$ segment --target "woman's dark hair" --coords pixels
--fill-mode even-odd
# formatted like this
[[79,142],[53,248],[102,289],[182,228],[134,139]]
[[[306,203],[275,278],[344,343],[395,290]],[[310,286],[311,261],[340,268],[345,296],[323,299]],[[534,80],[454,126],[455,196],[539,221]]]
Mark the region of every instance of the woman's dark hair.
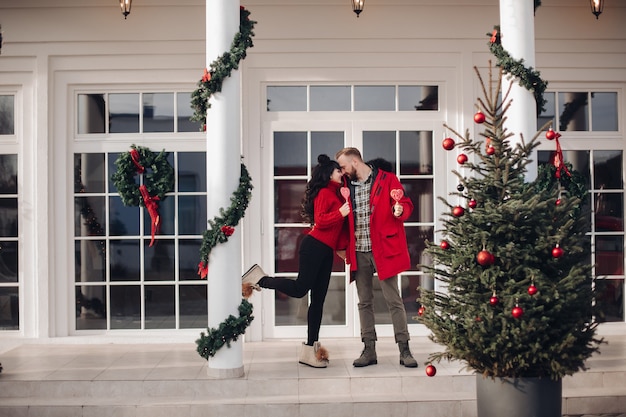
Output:
[[304,220],[312,225],[314,222],[314,201],[320,190],[328,185],[331,176],[335,169],[340,169],[339,164],[335,161],[330,159],[329,155],[321,154],[317,157],[318,165],[314,167],[309,181],[306,186],[305,193],[302,202],[302,207],[301,214]]

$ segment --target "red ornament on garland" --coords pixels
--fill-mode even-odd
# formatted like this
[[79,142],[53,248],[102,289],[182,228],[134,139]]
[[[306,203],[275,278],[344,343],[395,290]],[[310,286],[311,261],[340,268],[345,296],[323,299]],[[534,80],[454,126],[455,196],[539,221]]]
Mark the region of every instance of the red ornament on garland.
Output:
[[460,164],[464,164],[468,159],[467,155],[466,155],[462,153],[457,156],[457,162]]
[[537,287],[533,284],[531,284],[528,288],[528,294],[532,296],[535,295],[538,291]]
[[486,250],[482,250],[477,254],[476,259],[478,263],[482,266],[489,266],[493,264],[495,260],[495,258],[493,254]]
[[516,305],[512,310],[512,316],[517,319],[518,318],[520,318],[523,314],[523,309],[516,304]]
[[480,124],[484,123],[485,121],[485,115],[479,110],[476,114],[475,112],[474,119],[475,123]]
[[559,206],[561,204],[562,200],[560,198],[556,200],[555,205]]
[[552,140],[556,138],[556,133],[552,128],[548,128],[550,129],[546,132],[546,135],[545,135],[548,140]]
[[457,206],[453,208],[453,210],[452,214],[456,217],[460,217],[464,215],[465,210],[464,208],[460,206]]
[[487,149],[486,152],[489,156],[494,155],[496,151],[494,147],[490,145]]
[[442,145],[444,149],[449,151],[453,149],[455,146],[455,140],[449,137],[447,138],[446,138],[442,141]]
[[552,249],[552,256],[555,258],[560,258],[564,253],[563,249],[561,248],[560,248],[559,244],[555,244],[557,245]]
[[440,244],[441,249],[446,250],[448,249],[450,245],[449,246],[449,242],[445,240],[442,240]]
[[221,227],[221,231],[223,232],[225,236],[229,237],[230,236],[234,233],[235,229],[233,226],[225,225]]
[[470,199],[469,204],[468,202],[468,206],[472,209],[476,208],[477,206],[477,201],[474,199]]
[[420,306],[420,308],[418,310],[418,314],[419,316],[423,316],[425,309],[425,307],[424,306]]
[[437,371],[436,370],[435,365],[434,367],[431,363],[430,365],[426,366],[425,371],[426,375],[430,377],[434,377],[435,376]]

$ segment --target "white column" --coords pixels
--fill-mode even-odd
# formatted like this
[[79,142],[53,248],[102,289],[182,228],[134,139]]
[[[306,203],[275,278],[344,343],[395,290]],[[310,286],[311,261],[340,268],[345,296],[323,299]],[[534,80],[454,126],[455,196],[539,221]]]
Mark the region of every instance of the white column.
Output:
[[[531,0],[500,0],[500,22],[502,47],[516,60],[524,59],[524,67],[535,67],[535,53],[534,4]],[[526,143],[537,133],[536,118],[536,103],[533,93],[522,86],[513,77],[510,81],[505,78],[503,82],[503,90],[507,91],[508,86],[512,81],[513,85],[509,98],[512,99],[512,104],[507,113],[508,118],[505,125],[508,131],[516,134],[510,139],[513,144],[520,141],[520,134],[522,134]],[[535,179],[537,170],[536,155],[534,155],[532,164],[529,164],[527,177]]]
[[[211,106],[207,113],[207,214],[209,219],[220,215],[220,208],[230,208],[232,193],[238,188],[240,172],[240,71],[233,71],[232,76],[225,79],[220,93],[216,93],[210,100]],[[241,302],[241,235],[240,224],[226,243],[221,243],[212,249],[208,265],[208,323],[210,328],[216,328],[230,315],[239,317],[238,308]],[[235,35],[239,29],[240,1],[228,0],[206,0],[206,67],[225,52],[229,51]],[[231,343],[231,347],[223,346],[208,362],[208,375],[217,378],[228,378],[243,376],[243,361],[242,342],[241,338],[237,341]]]

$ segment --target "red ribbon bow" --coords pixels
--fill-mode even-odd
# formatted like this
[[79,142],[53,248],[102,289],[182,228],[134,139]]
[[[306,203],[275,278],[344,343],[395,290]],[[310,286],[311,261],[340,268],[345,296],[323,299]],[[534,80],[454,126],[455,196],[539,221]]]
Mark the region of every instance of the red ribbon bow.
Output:
[[139,152],[135,149],[132,149],[129,151],[131,156],[132,161],[136,168],[137,173],[141,174],[144,173],[145,169],[140,163],[139,160],[140,160],[140,156]]
[[151,241],[149,246],[152,247],[155,239],[155,235],[158,231],[160,227],[160,217],[158,211],[158,200],[161,199],[157,196],[153,197],[149,195],[147,188],[144,184],[139,187],[145,206],[148,210],[149,214],[151,218]]
[[494,29],[492,33],[492,35],[490,39],[490,42],[493,43],[497,42],[497,38],[498,30],[496,29]]
[[208,264],[207,264],[203,261],[201,261],[198,265],[198,275],[200,275],[201,279],[205,279],[207,277],[208,273]]
[[201,82],[209,82],[211,79],[211,73],[205,67],[204,72],[204,73],[201,80],[203,81]]
[[556,148],[556,152],[553,158],[553,165],[555,166],[556,170],[555,176],[557,179],[561,178],[561,171],[564,170],[567,175],[572,176],[564,162],[563,152],[559,140],[561,134],[557,132],[555,135]]

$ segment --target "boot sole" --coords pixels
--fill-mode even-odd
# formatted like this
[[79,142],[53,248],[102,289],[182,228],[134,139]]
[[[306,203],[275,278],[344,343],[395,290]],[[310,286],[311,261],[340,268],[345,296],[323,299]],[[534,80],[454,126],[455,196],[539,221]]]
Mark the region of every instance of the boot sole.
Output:
[[299,361],[299,363],[313,368],[326,368],[327,366],[327,364],[326,364],[322,366],[318,366],[312,365],[308,363],[301,361]]
[[374,365],[377,364],[377,360],[373,360],[365,364],[353,364],[354,367],[365,367],[370,365]]
[[400,360],[399,364],[409,368],[417,368],[418,366],[417,362],[416,364],[405,364],[403,360]]

